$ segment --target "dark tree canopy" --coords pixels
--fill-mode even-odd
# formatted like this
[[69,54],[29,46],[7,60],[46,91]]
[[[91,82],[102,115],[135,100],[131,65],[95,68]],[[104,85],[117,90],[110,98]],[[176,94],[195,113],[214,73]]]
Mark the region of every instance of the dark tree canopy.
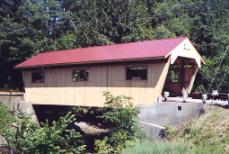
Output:
[[[90,46],[135,41],[148,39],[174,37],[184,35],[190,38],[199,51],[204,57],[207,63],[198,74],[194,89],[201,91],[206,91],[215,73],[215,69],[219,64],[229,43],[229,0],[171,0],[169,1],[161,0],[69,0],[0,0],[0,88],[10,89],[11,88],[23,88],[20,72],[15,71],[13,67],[17,64],[37,53],[51,50]],[[225,58],[213,84],[213,87],[225,91],[229,91],[229,60],[229,50],[228,54]]]

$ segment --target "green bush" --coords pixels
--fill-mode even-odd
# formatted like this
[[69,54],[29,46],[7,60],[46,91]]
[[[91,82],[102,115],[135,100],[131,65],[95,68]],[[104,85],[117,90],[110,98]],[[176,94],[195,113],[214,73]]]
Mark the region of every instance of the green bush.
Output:
[[0,134],[2,134],[4,130],[9,128],[10,125],[15,119],[11,113],[10,114],[6,106],[1,103],[0,104]]
[[133,143],[133,142],[142,138],[143,137],[143,133],[142,132],[138,126],[137,115],[138,117],[139,110],[138,108],[133,106],[130,97],[122,96],[114,96],[110,93],[109,92],[105,92],[104,94],[105,98],[105,103],[107,110],[100,118],[104,120],[108,123],[112,123],[113,127],[111,130],[110,134],[105,137],[101,140],[96,140],[95,145],[96,149],[98,153],[121,153],[122,149]]
[[70,123],[74,122],[74,114],[69,113],[65,117],[61,117],[58,121],[52,123],[52,127],[45,123],[44,126],[40,127],[29,118],[25,117],[17,124],[14,129],[7,130],[4,135],[5,138],[8,144],[7,145],[9,152],[15,150],[19,153],[30,154],[28,153],[39,154],[59,154],[66,153],[71,154],[81,153],[85,150],[85,146],[83,145],[81,135],[73,129],[67,129]]

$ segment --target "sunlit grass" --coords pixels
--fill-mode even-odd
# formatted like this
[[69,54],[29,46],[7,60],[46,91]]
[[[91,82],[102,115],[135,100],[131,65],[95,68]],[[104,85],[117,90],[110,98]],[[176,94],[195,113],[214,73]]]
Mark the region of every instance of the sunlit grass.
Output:
[[207,109],[205,114],[199,118],[192,121],[192,122],[179,127],[168,127],[167,133],[168,135],[167,140],[163,141],[154,141],[146,139],[141,142],[135,143],[132,147],[130,146],[123,150],[123,154],[228,154],[229,152],[229,110],[223,108],[217,107],[210,107],[210,109]]

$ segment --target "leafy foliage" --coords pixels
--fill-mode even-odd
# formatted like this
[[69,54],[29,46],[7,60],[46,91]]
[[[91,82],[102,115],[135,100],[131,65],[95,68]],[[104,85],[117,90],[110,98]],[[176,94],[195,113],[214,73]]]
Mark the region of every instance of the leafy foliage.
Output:
[[110,109],[101,116],[101,118],[108,122],[111,122],[114,126],[111,131],[111,133],[107,136],[102,139],[104,140],[97,140],[95,143],[96,149],[98,153],[120,153],[125,146],[131,145],[132,142],[140,139],[144,136],[137,124],[137,116],[139,112],[138,108],[132,106],[131,99],[130,97],[122,96],[114,96],[108,92],[104,92],[105,99],[105,103],[106,107]]
[[58,121],[52,123],[52,127],[47,124],[41,127],[39,127],[36,123],[32,122],[30,118],[26,117],[22,118],[19,124],[18,122],[17,125],[14,130],[9,129],[5,132],[4,136],[8,144],[7,145],[10,151],[13,151],[15,148],[17,152],[22,153],[31,153],[38,154],[42,153],[47,154],[56,153],[60,154],[63,153],[75,153],[82,153],[85,149],[85,147],[82,142],[81,136],[79,133],[72,129],[67,129],[68,125],[74,121],[74,115],[69,113],[65,117],[61,117]]
[[11,123],[15,121],[15,119],[12,114],[10,114],[7,107],[1,103],[0,104],[0,134],[1,136],[5,129],[8,129]]
[[[66,116],[62,117],[57,121],[53,121],[51,125],[47,123],[40,126],[32,121],[29,117],[23,117],[16,122],[12,127],[4,132],[4,136],[7,142],[7,146],[10,152],[27,153],[82,153],[86,151],[86,146],[83,144],[86,143],[85,136],[86,134],[82,137],[78,131],[76,130],[69,129],[76,120],[77,115],[87,111],[94,116],[96,120],[93,124],[97,123],[98,126],[109,129],[108,133],[102,134],[95,143],[95,150],[99,153],[119,153],[126,147],[132,145],[136,141],[141,140],[143,136],[143,132],[141,130],[138,126],[137,116],[139,112],[139,109],[133,106],[130,97],[122,96],[114,96],[108,92],[104,92],[105,100],[105,107],[99,109],[89,108],[89,110],[78,107],[73,109],[73,111],[69,112]],[[88,114],[86,112],[86,117]]]

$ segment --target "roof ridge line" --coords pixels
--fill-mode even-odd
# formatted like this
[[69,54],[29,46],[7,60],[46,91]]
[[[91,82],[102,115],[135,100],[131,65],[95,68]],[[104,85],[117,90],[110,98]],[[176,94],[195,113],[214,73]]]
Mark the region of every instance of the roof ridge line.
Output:
[[175,37],[167,38],[155,39],[157,38],[150,40],[141,40],[134,42],[135,41],[131,42],[126,42],[113,44],[99,45],[94,46],[82,47],[78,47],[69,49],[53,50],[47,51],[43,51],[37,54],[37,55],[41,54],[45,54],[55,52],[65,52],[78,49],[94,48],[99,47],[105,47],[110,46],[121,45],[128,44],[146,42],[153,41],[157,41],[170,40],[175,39],[184,38],[184,39],[188,37],[185,36],[178,36],[180,37]]

